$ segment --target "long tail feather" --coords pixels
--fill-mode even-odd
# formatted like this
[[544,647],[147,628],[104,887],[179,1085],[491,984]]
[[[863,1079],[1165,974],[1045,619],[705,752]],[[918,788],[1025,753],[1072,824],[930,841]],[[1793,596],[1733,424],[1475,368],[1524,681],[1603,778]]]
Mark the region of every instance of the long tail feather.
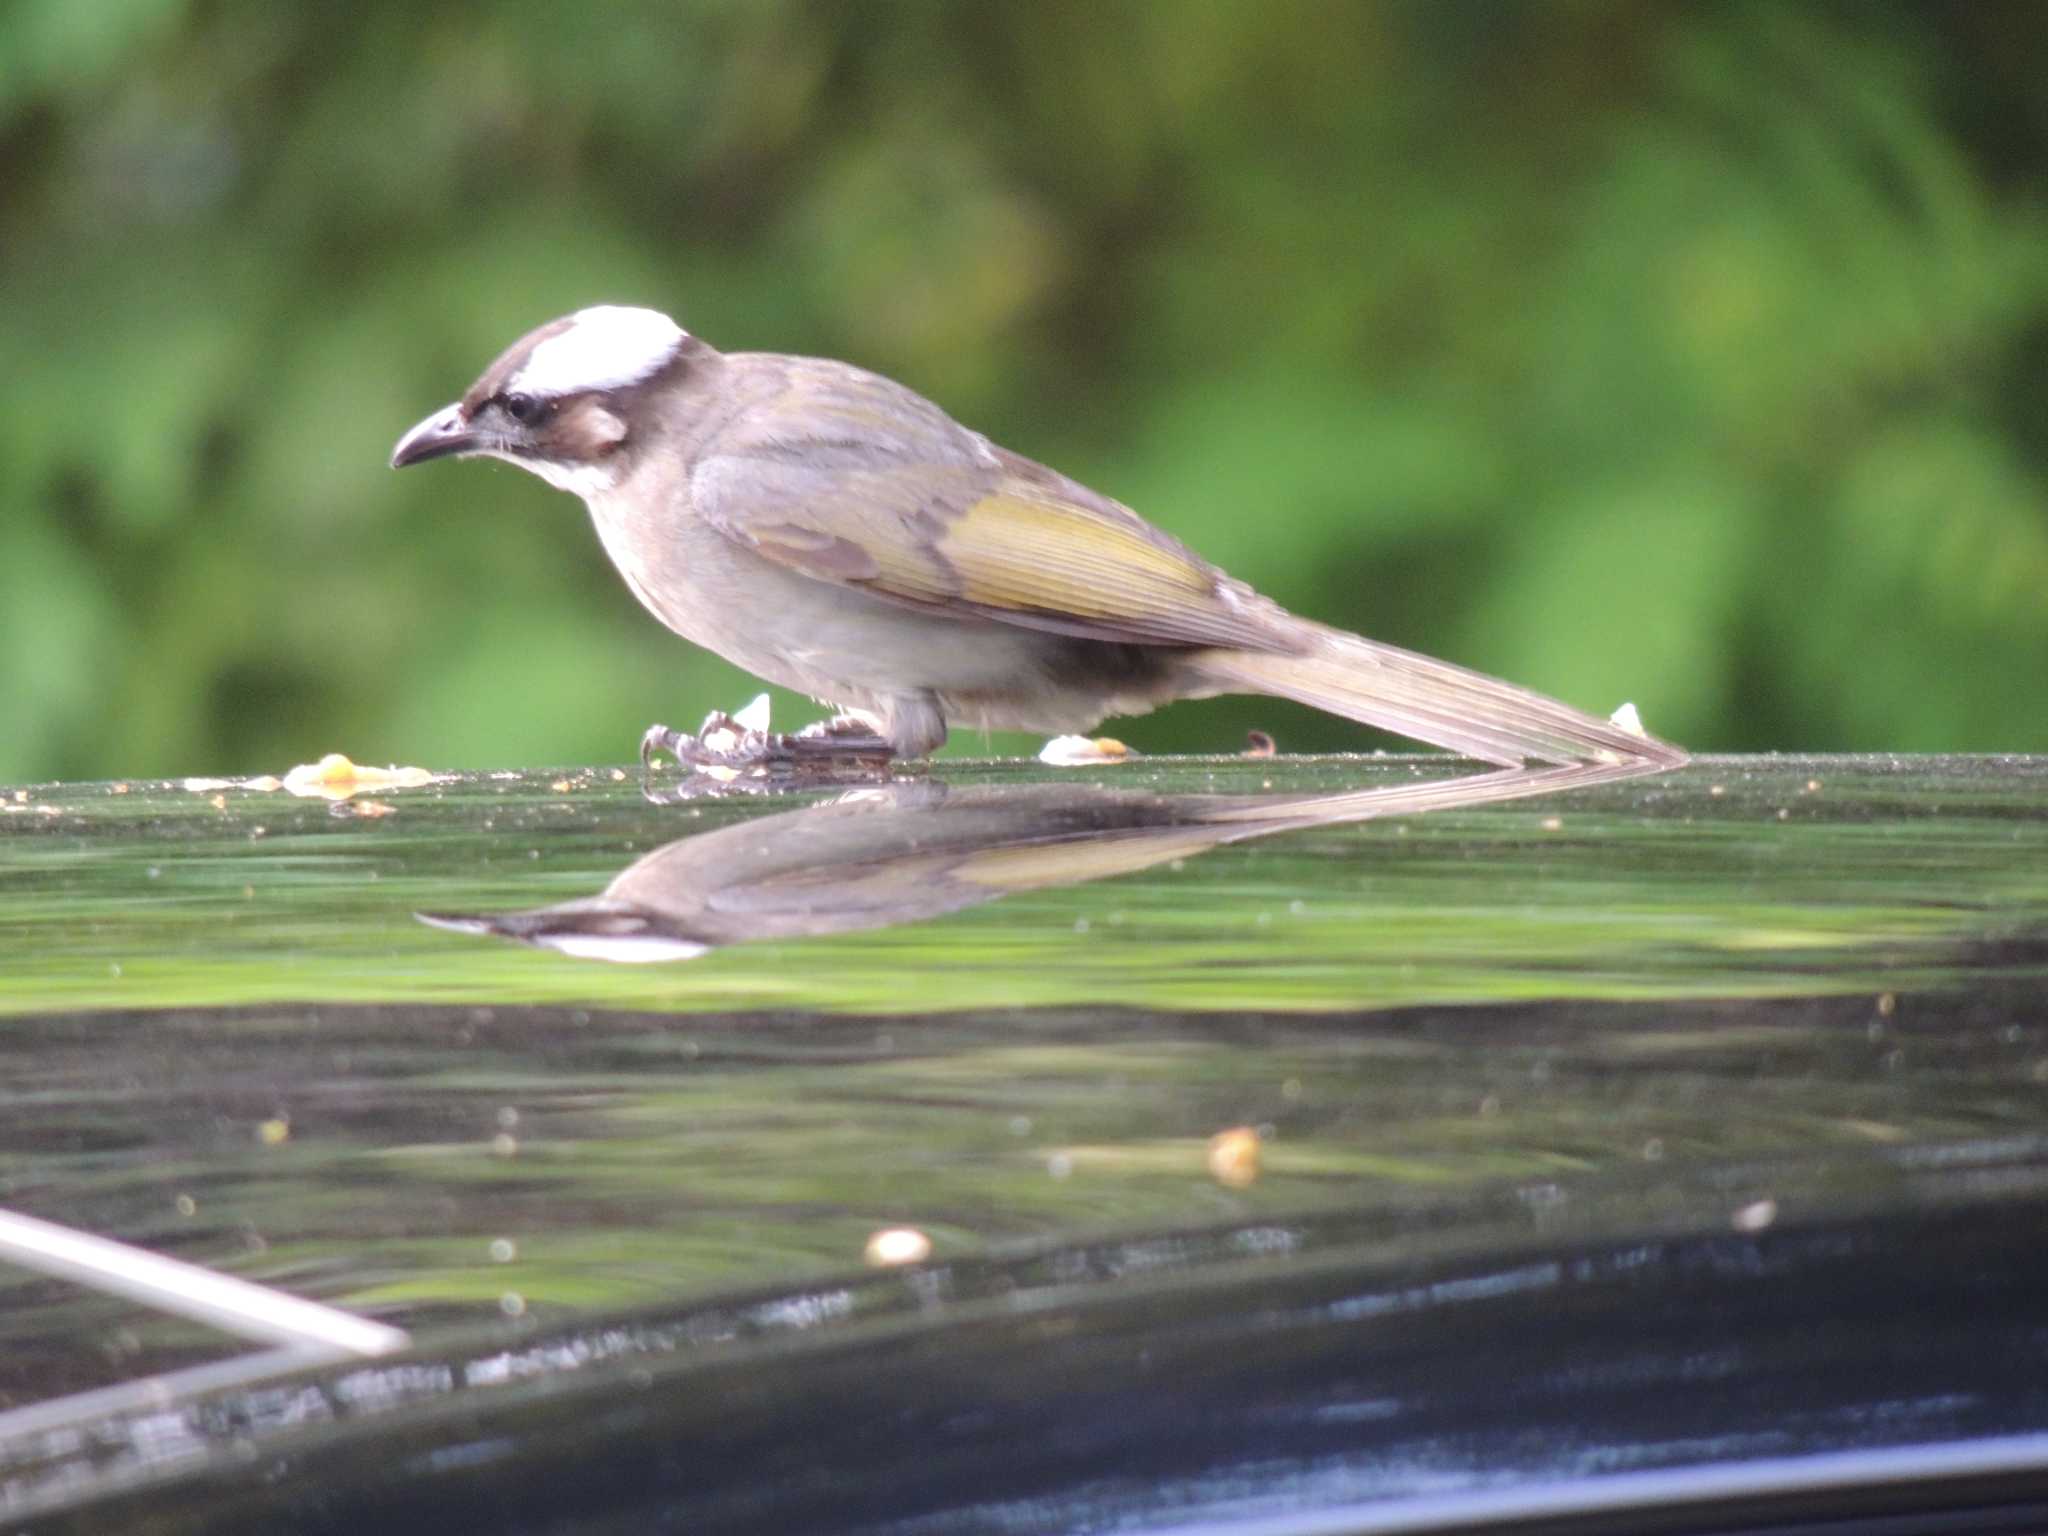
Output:
[[1688,760],[1680,748],[1579,711],[1546,696],[1466,668],[1302,620],[1315,640],[1301,655],[1217,648],[1189,658],[1201,675],[1225,692],[1269,693],[1492,763],[1512,767],[1528,762],[1571,763],[1651,762],[1674,767]]

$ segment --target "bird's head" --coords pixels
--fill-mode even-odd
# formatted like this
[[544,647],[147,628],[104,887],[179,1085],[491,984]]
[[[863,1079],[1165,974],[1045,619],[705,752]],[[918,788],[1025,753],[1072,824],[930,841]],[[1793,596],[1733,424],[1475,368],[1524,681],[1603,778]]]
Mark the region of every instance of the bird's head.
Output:
[[653,405],[660,386],[697,343],[667,316],[651,309],[608,305],[587,308],[532,330],[503,352],[460,399],[417,424],[396,444],[391,462],[395,469],[445,456],[487,455],[508,461],[565,490],[590,498],[617,485],[637,423]]

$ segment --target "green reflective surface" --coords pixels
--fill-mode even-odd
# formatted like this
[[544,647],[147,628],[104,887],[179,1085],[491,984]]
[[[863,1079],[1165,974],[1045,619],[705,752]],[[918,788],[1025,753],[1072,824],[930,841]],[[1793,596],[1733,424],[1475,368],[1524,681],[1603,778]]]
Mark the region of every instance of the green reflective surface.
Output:
[[[272,792],[141,784],[8,791],[0,828],[0,1204],[344,1303],[416,1330],[450,1324],[519,1330],[547,1317],[849,1270],[879,1227],[917,1226],[940,1255],[1350,1211],[1390,1241],[1510,1247],[1536,1233],[1698,1229],[1913,1200],[1919,1169],[1981,1164],[1990,1180],[2038,1160],[2048,1095],[2048,761],[1713,759],[1677,774],[1534,798],[1347,820],[1447,777],[1426,759],[1149,761],[1079,774],[1011,764],[948,766],[941,782],[828,794],[649,801],[637,776],[604,771],[461,779],[330,803]],[[0,1268],[0,1407],[236,1347],[116,1303]],[[679,875],[710,948],[692,960],[618,965],[420,924],[412,913],[502,914],[590,900],[642,859]],[[1260,1137],[1253,1178],[1217,1177],[1209,1138],[1237,1126]]]
[[[1103,880],[1076,859],[1072,885],[1014,891],[998,903],[891,930],[746,945],[675,967],[608,967],[449,938],[413,921],[415,910],[491,912],[593,895],[636,859],[665,844],[840,798],[830,793],[649,803],[636,776],[611,771],[470,778],[343,801],[146,784],[15,791],[0,824],[0,923],[7,949],[0,1012],[249,1005],[282,1001],[531,1004],[677,1010],[802,1009],[830,1015],[1017,1006],[1323,1010],[1548,997],[1636,998],[1856,990],[1956,980],[1965,948],[2039,930],[2048,915],[2048,764],[2041,759],[1714,760],[1676,775],[1521,803],[1296,831]],[[1094,781],[1126,794],[1308,796],[1445,777],[1423,760],[1330,758],[1274,762],[1180,761],[1097,771]],[[1077,782],[1074,773],[998,763],[946,768],[945,788],[998,791]]]

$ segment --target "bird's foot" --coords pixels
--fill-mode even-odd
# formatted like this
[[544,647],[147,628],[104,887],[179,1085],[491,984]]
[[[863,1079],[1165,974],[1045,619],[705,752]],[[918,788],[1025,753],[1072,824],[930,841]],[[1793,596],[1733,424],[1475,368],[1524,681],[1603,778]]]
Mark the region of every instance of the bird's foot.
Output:
[[800,755],[848,755],[886,759],[895,756],[890,743],[876,731],[873,721],[864,715],[843,713],[824,721],[812,722],[793,735],[780,738],[789,750]]
[[640,756],[644,768],[652,768],[656,755],[666,752],[685,768],[701,770],[723,765],[740,766],[760,756],[764,744],[770,739],[767,732],[744,725],[722,710],[711,712],[693,735],[659,723],[649,726],[641,739]]
[[717,782],[764,781],[809,787],[850,777],[866,780],[888,772],[895,755],[892,746],[862,717],[842,716],[810,726],[795,734],[773,733],[715,710],[693,735],[656,723],[643,734],[640,751],[643,767],[651,769],[658,754],[667,753],[689,772]]

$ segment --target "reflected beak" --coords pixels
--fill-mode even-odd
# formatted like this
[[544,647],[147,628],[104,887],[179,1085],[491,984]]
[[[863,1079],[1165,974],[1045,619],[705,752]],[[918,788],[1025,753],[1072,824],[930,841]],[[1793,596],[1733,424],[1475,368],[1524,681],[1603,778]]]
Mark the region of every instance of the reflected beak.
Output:
[[391,462],[392,468],[401,468],[439,457],[478,451],[482,446],[479,435],[473,432],[458,403],[447,407],[417,424],[400,439],[393,452]]

